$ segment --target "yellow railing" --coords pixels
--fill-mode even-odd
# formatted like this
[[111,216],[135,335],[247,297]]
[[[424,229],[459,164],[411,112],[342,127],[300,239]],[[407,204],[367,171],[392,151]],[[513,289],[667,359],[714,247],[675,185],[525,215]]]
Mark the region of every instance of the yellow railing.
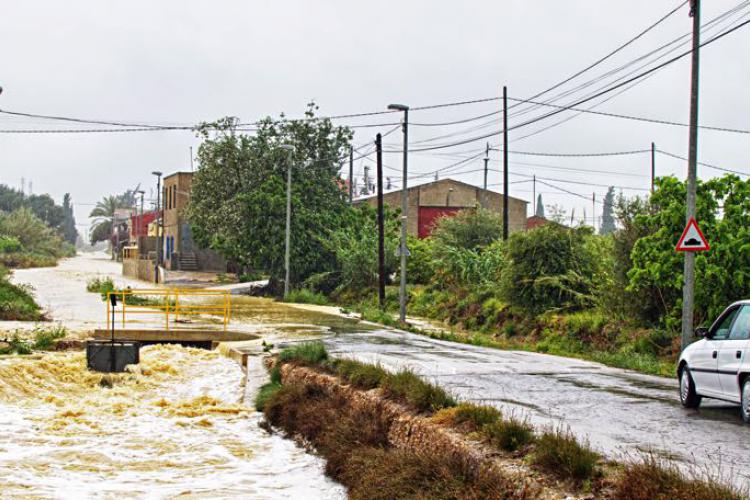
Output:
[[[206,315],[220,317],[224,332],[227,330],[231,309],[231,296],[229,291],[221,290],[189,289],[130,289],[108,292],[107,297],[107,330],[111,329],[113,320],[121,319],[122,329],[138,321],[132,316],[144,314],[159,315],[164,315],[164,327],[166,331],[177,328],[171,323],[185,322],[195,316]],[[111,302],[111,295],[117,296],[117,305],[113,313]]]

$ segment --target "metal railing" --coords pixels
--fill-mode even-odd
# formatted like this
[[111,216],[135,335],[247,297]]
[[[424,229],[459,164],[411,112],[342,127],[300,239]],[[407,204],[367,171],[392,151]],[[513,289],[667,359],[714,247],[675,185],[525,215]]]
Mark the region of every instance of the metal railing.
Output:
[[[219,318],[226,333],[231,313],[231,295],[229,291],[221,290],[189,289],[128,289],[107,292],[107,329],[112,329],[112,321],[120,322],[123,329],[136,323],[142,323],[142,319],[136,317],[142,315],[162,315],[164,328],[167,331],[179,329],[179,323],[187,323],[196,317],[205,315]],[[117,297],[117,306],[113,312],[111,301],[113,295]]]

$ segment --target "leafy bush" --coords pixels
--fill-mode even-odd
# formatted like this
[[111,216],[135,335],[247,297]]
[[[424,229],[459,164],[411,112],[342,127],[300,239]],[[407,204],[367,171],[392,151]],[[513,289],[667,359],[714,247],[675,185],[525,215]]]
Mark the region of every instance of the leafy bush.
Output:
[[[336,273],[338,280],[337,292],[350,291],[362,292],[375,289],[378,282],[378,235],[376,214],[373,208],[368,205],[364,204],[348,213],[347,222],[343,225],[330,233],[329,237],[325,239],[324,246],[335,255],[336,263]],[[385,268],[387,278],[396,271],[397,259],[395,255],[399,240],[396,213],[389,209],[384,213],[385,225]]]
[[65,337],[68,332],[66,328],[60,324],[49,327],[36,327],[34,330],[34,343],[33,348],[39,350],[47,350],[54,345],[54,341]]
[[91,279],[87,281],[86,290],[93,293],[100,293],[105,300],[108,292],[116,291],[113,280],[109,277],[103,278],[97,277]]
[[15,236],[10,236],[0,235],[0,253],[9,253],[20,252],[24,249],[21,243]]
[[435,264],[433,258],[433,242],[432,238],[421,239],[412,236],[408,236],[407,241],[407,246],[410,252],[410,256],[407,260],[407,278],[409,283],[426,285],[430,282],[435,270]]
[[561,427],[546,429],[536,440],[533,456],[533,463],[541,467],[547,471],[564,479],[570,478],[581,481],[594,477],[598,472],[597,463],[599,459],[599,455],[593,451],[585,444],[580,444],[569,430],[565,430]]
[[432,233],[432,237],[439,246],[477,251],[498,240],[502,235],[502,220],[498,214],[480,207],[462,210],[452,217],[443,217],[438,220]]
[[31,288],[27,286],[11,284],[8,280],[8,272],[4,267],[0,266],[0,320],[33,321],[39,321],[45,319],[40,307],[35,301],[31,294]]
[[287,295],[284,302],[307,304],[322,305],[326,305],[330,303],[328,299],[325,295],[310,290],[305,288],[291,290]]
[[5,354],[15,353],[21,355],[27,355],[32,353],[32,348],[30,344],[19,337],[18,333],[14,333],[12,337],[9,341],[9,347],[2,353]]
[[594,236],[590,228],[569,229],[551,223],[527,232],[514,233],[510,238],[507,247],[507,263],[503,278],[502,294],[508,302],[533,315],[554,310],[576,310],[591,306],[595,303],[595,294],[600,282],[607,279],[606,272],[611,266],[607,259],[602,239]]
[[291,362],[307,366],[315,366],[319,365],[328,359],[328,354],[324,346],[321,342],[306,342],[283,349],[279,354],[279,362]]

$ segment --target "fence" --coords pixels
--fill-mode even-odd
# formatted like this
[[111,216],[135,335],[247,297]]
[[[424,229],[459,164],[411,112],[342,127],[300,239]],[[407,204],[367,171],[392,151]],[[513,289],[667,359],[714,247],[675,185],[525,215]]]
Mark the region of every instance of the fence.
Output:
[[[166,331],[181,329],[180,323],[185,324],[200,316],[208,315],[220,319],[223,329],[226,333],[231,312],[231,296],[228,291],[220,290],[190,289],[179,289],[130,289],[108,292],[107,303],[107,329],[112,329],[112,321],[121,322],[122,330],[135,324],[143,325],[142,317],[157,318],[156,322],[151,322],[151,327],[155,323],[163,326]],[[110,301],[113,295],[117,297],[118,306],[113,309]],[[163,321],[157,316],[163,316]]]

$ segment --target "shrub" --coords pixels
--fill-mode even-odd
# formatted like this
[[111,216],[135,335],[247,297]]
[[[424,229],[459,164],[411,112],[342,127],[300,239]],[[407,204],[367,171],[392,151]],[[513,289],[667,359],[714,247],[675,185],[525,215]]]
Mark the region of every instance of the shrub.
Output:
[[294,290],[289,292],[284,300],[285,302],[320,305],[328,305],[330,300],[324,295],[305,288]]
[[580,444],[569,430],[565,430],[561,427],[546,429],[537,439],[532,459],[534,464],[563,479],[572,479],[581,481],[592,478],[598,472],[597,465],[599,455],[593,451],[585,444]]
[[484,426],[483,432],[492,445],[507,451],[515,451],[533,442],[534,438],[533,430],[527,421],[518,419],[514,417],[506,419],[502,419]]
[[279,354],[279,362],[291,362],[302,365],[309,366],[315,366],[319,365],[328,359],[328,354],[324,346],[321,342],[306,342],[283,349]]
[[387,375],[386,371],[378,365],[367,364],[358,362],[353,360],[343,359],[335,361],[335,370],[337,374],[352,385],[359,388],[367,390],[379,387],[384,379]]
[[9,253],[20,252],[24,249],[21,243],[16,237],[10,236],[0,235],[0,253]]
[[45,319],[40,307],[35,301],[31,294],[31,288],[26,286],[13,284],[8,281],[8,274],[6,269],[0,266],[0,320],[31,321],[39,321]]
[[490,406],[480,406],[468,403],[461,403],[454,407],[440,410],[433,418],[434,421],[450,425],[456,427],[461,427],[468,431],[477,431],[489,424],[497,422],[502,416],[499,410]]
[[8,354],[15,353],[21,355],[27,355],[32,353],[32,349],[30,345],[25,341],[21,339],[18,333],[16,331],[8,342],[8,347],[0,350],[0,354]]
[[596,289],[599,282],[605,279],[607,269],[611,268],[607,261],[603,240],[593,235],[590,228],[569,229],[551,223],[530,231],[514,233],[508,241],[506,269],[503,274],[502,294],[508,302],[531,314],[538,314],[548,311],[577,310],[594,305]]
[[452,217],[442,217],[438,220],[432,233],[432,237],[439,245],[470,250],[478,250],[489,245],[500,238],[502,234],[502,221],[499,215],[478,206],[476,209],[468,209],[462,210]]
[[109,277],[103,278],[97,277],[91,279],[87,281],[86,290],[89,292],[102,294],[103,298],[106,299],[108,291],[109,292],[115,291],[114,281]]
[[661,462],[652,456],[648,456],[643,461],[626,465],[616,482],[612,498],[616,500],[723,500],[739,500],[747,497],[747,491],[741,492],[729,486],[719,483],[716,479],[712,478],[705,480],[688,479],[672,464]]
[[433,412],[456,405],[456,401],[441,388],[435,385],[425,382],[411,371],[405,369],[393,374],[388,374],[383,380],[381,386],[386,396],[405,401],[420,411],[427,412]]
[[51,327],[38,327],[34,329],[34,349],[41,350],[46,350],[52,347],[55,340],[63,338],[68,334],[67,329],[59,324]]
[[272,382],[265,384],[261,386],[255,398],[255,407],[257,411],[264,411],[267,403],[275,394],[281,390],[282,386],[279,382]]

